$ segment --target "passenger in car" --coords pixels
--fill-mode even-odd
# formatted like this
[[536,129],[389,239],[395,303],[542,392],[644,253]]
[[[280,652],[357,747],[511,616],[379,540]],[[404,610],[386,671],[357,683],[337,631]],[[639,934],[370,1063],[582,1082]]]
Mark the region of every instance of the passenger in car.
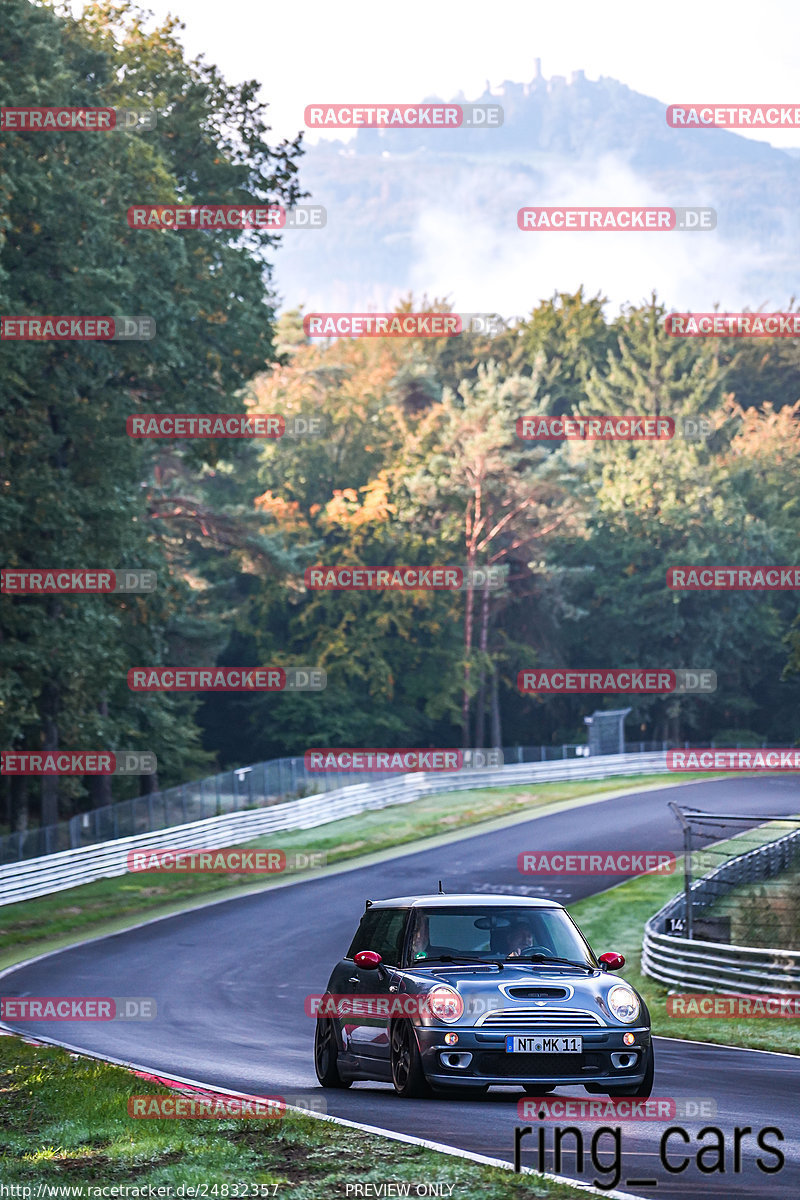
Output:
[[416,922],[412,935],[410,951],[410,961],[413,962],[442,955],[451,955],[456,953],[451,947],[430,945],[430,923],[427,914],[417,912],[415,916]]

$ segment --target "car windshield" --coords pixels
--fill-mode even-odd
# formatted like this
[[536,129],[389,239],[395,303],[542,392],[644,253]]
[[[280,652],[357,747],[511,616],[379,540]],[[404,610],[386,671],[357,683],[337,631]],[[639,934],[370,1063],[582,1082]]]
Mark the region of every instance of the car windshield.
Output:
[[524,961],[532,956],[537,959],[562,959],[592,968],[597,966],[594,956],[576,926],[562,909],[513,906],[478,906],[467,908],[458,906],[414,909],[407,959],[408,965],[424,965],[437,959],[482,960]]

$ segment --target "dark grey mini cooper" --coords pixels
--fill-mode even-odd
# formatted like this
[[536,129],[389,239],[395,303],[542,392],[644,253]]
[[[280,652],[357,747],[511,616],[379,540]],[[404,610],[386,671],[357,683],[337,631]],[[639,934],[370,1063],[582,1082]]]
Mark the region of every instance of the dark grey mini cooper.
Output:
[[400,1097],[420,1097],[435,1092],[483,1093],[490,1085],[518,1086],[535,1096],[562,1086],[582,1085],[590,1093],[647,1098],[653,1087],[654,1062],[649,1013],[639,993],[610,974],[625,964],[617,953],[595,955],[564,907],[552,900],[501,895],[436,895],[368,902],[350,949],[332,972],[325,994],[316,1005],[315,1067],[323,1087],[347,1088],[355,1080],[391,1081]]

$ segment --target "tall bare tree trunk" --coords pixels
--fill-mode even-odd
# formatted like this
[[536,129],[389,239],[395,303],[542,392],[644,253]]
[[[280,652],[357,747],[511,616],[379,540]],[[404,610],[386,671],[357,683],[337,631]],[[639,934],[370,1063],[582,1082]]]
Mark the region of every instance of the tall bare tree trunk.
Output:
[[[55,718],[58,708],[58,692],[56,686],[49,683],[43,690],[42,696],[43,706],[43,730],[42,751],[57,751],[59,742],[59,731]],[[57,775],[42,775],[41,780],[41,814],[40,821],[42,828],[58,822],[58,808],[59,792]]]
[[28,776],[9,776],[10,808],[10,827],[13,832],[26,832],[28,828],[29,815],[28,802]]
[[501,717],[499,703],[498,680],[498,673],[497,664],[493,663],[491,682],[491,744],[492,748],[498,749],[502,747],[502,740]]
[[[90,795],[92,808],[97,808],[109,805],[113,802],[112,783],[112,775],[95,775],[85,777]],[[98,710],[102,717],[108,717],[108,701],[104,697],[98,704]]]
[[490,604],[488,582],[483,589],[481,607],[480,640],[481,661],[476,710],[475,747],[482,749],[485,745],[486,687],[486,674],[485,657],[487,653]]
[[93,775],[85,777],[93,809],[107,806],[113,803],[112,786],[112,777],[108,775]]
[[158,772],[152,774],[139,776],[140,784],[139,791],[139,795],[143,796],[156,793],[160,790]]
[[465,628],[464,639],[464,681],[462,697],[462,747],[466,749],[470,746],[470,696],[469,692],[470,678],[470,661],[472,649],[473,623],[473,590],[471,576],[468,582],[466,594]]
[[[60,704],[60,690],[55,678],[51,677],[43,684],[40,701],[40,713],[42,728],[41,749],[45,751],[57,751],[59,746],[59,737],[58,720]],[[40,825],[44,827],[57,823],[59,814],[59,777],[55,775],[42,775],[41,780],[41,794]],[[55,623],[60,620],[63,610],[63,603],[57,595],[48,600],[48,618]]]

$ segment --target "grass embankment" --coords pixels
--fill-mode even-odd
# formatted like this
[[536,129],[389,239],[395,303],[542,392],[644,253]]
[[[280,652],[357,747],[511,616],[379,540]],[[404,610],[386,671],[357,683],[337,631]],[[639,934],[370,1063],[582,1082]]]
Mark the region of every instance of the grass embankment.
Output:
[[[328,866],[475,826],[476,834],[483,824],[502,818],[532,816],[553,805],[584,799],[606,792],[638,789],[652,785],[675,783],[675,775],[665,774],[474,790],[429,796],[408,804],[377,810],[309,829],[269,835],[247,843],[248,847],[282,848],[287,855],[325,853]],[[138,920],[159,916],[209,900],[240,894],[283,881],[293,872],[287,871],[278,876],[134,873],[95,882],[0,908],[0,967],[73,941],[122,929]]]
[[[189,1187],[203,1188],[206,1197],[278,1196],[283,1200],[316,1200],[320,1197],[346,1197],[348,1183],[409,1184],[412,1197],[418,1185],[442,1184],[439,1194],[465,1200],[524,1200],[529,1197],[569,1200],[586,1196],[585,1191],[530,1175],[519,1175],[292,1112],[276,1119],[138,1119],[127,1116],[127,1099],[134,1095],[167,1094],[165,1089],[137,1078],[127,1071],[7,1036],[0,1038],[0,1181],[31,1189],[26,1196],[47,1198],[46,1186],[72,1189],[51,1195],[92,1196],[85,1188],[105,1185],[141,1189],[127,1196],[147,1195],[148,1186],[173,1189],[160,1193],[164,1199],[190,1195]],[[388,1194],[403,1194],[393,1187]]]

